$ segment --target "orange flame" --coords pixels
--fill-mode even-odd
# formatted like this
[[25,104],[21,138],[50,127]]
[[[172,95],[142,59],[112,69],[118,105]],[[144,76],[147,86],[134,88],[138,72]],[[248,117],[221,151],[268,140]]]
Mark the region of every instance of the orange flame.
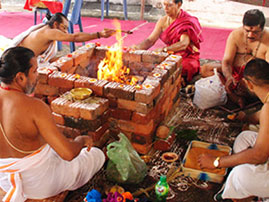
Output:
[[137,78],[133,77],[131,79],[128,76],[130,72],[130,69],[123,65],[122,56],[123,52],[122,51],[122,44],[121,27],[119,21],[115,20],[114,19],[113,23],[116,28],[116,35],[117,43],[114,44],[106,53],[106,57],[100,62],[98,66],[97,77],[100,80],[105,80],[132,85],[136,84],[138,80]]

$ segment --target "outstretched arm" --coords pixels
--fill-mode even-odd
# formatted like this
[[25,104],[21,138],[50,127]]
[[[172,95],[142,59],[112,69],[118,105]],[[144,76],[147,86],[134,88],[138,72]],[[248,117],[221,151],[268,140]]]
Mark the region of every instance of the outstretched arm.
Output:
[[[219,163],[220,161],[219,167],[233,167],[238,165],[247,163],[252,164],[260,164],[264,163],[268,160],[269,154],[269,148],[267,143],[269,140],[269,127],[268,123],[269,119],[268,113],[269,115],[269,105],[267,102],[263,107],[261,111],[259,112],[260,118],[259,116],[260,127],[258,135],[255,144],[252,148],[249,148],[238,153],[228,156],[221,157]],[[217,157],[206,155],[201,155],[199,158],[199,162],[201,166],[201,168],[214,168],[213,163],[213,162],[216,158]]]
[[83,42],[88,41],[99,38],[107,38],[115,34],[115,30],[109,29],[105,29],[100,32],[89,33],[83,32],[78,32],[73,34],[65,33],[57,29],[49,29],[51,30],[46,30],[45,33],[44,33],[48,40],[54,40],[60,41]]
[[148,38],[147,38],[137,45],[132,46],[132,48],[136,49],[136,50],[140,49],[142,50],[146,50],[153,46],[158,39],[162,31],[162,27],[164,23],[164,17],[160,19],[157,23],[153,31]]

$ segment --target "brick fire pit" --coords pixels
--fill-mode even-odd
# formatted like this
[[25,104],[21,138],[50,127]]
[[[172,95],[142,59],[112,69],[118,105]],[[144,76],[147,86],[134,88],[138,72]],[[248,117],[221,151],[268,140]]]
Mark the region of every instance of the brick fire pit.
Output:
[[[35,96],[45,99],[51,106],[56,122],[65,135],[73,138],[80,134],[85,134],[92,135],[96,142],[108,131],[117,133],[121,131],[128,137],[136,150],[142,154],[146,154],[153,145],[154,135],[156,128],[167,115],[175,103],[179,101],[179,91],[181,87],[181,57],[176,55],[170,55],[166,53],[139,50],[135,51],[123,50],[123,64],[130,69],[130,75],[137,77],[140,82],[136,85],[131,85],[103,80],[98,80],[97,77],[98,64],[103,60],[109,47],[96,45],[91,43],[81,47],[76,51],[61,58],[56,62],[50,64],[50,66],[38,69],[39,77],[35,92]],[[93,95],[86,101],[80,101],[72,100],[68,94],[72,88],[84,87],[89,88],[93,91]]]

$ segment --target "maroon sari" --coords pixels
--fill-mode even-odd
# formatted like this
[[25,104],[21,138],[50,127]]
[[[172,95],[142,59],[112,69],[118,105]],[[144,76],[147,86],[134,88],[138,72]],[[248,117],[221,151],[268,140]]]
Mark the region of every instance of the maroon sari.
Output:
[[191,80],[193,76],[194,75],[199,72],[200,67],[200,63],[199,58],[200,54],[199,50],[200,48],[200,44],[203,40],[203,38],[201,34],[202,30],[199,22],[197,18],[188,14],[188,13],[182,10],[181,10],[180,14],[176,20],[164,31],[161,33],[160,38],[165,44],[169,46],[180,41],[180,38],[182,34],[187,34],[189,37],[191,42],[189,46],[184,50],[174,53],[180,55],[181,55],[183,59],[182,62],[182,75],[186,77],[187,75],[187,81],[191,81]]

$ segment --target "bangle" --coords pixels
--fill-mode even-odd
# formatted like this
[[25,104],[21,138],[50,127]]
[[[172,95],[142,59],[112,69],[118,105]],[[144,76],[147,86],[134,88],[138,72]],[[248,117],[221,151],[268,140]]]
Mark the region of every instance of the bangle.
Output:
[[100,38],[101,37],[99,32],[97,32],[97,38]]

